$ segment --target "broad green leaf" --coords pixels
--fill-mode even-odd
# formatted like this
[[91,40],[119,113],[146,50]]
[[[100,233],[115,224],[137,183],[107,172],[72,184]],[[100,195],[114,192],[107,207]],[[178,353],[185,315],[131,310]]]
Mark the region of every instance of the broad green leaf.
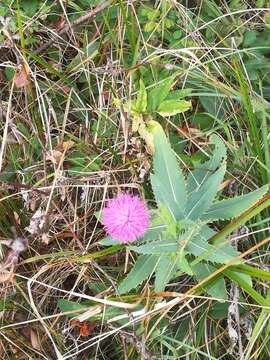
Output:
[[136,112],[131,112],[132,124],[132,133],[135,132],[139,131],[140,127],[143,123],[143,116],[142,114],[138,114],[136,110],[134,111]]
[[228,316],[229,303],[227,302],[217,302],[212,305],[211,303],[211,307],[209,310],[208,314],[212,319],[219,320],[226,319]]
[[83,311],[89,309],[89,305],[83,305],[77,302],[67,300],[63,299],[59,299],[58,302],[58,306],[62,312],[66,312],[71,311],[78,310],[78,313],[74,313],[67,315],[67,316],[71,318],[79,316]]
[[137,96],[137,98],[135,106],[137,112],[139,113],[143,113],[146,111],[147,105],[147,94],[144,83],[142,79],[140,79],[140,87]]
[[219,187],[223,179],[226,168],[224,164],[223,166],[210,176],[208,178],[198,190],[191,193],[187,203],[186,218],[193,220],[199,219],[210,207],[219,189]]
[[190,109],[191,107],[191,101],[181,100],[164,100],[159,106],[157,112],[160,115],[165,117],[168,116],[172,116],[186,111]]
[[159,258],[158,256],[150,255],[141,255],[137,260],[131,271],[129,273],[119,286],[119,293],[122,294],[129,292],[131,289],[135,288],[139,285],[152,274],[155,270],[156,265]]
[[171,29],[174,25],[174,21],[166,17],[164,20],[164,24],[167,29]]
[[[206,286],[205,287],[205,291],[206,290],[208,294],[216,298],[224,300],[227,300],[227,290],[226,290],[224,278],[216,278],[210,285]],[[207,263],[201,263],[194,266],[193,270],[198,281],[201,281],[209,276],[217,270],[212,266]]]
[[25,0],[21,2],[20,3],[20,4],[24,12],[24,15],[31,17],[35,14],[40,7],[40,4],[38,0]]
[[137,253],[146,254],[164,254],[173,253],[177,252],[179,248],[179,244],[178,244],[176,239],[171,239],[173,240],[167,240],[155,241],[139,246],[129,246],[129,250],[130,249],[137,252]]
[[147,129],[146,125],[144,121],[142,121],[139,126],[138,131],[139,134],[142,140],[143,139],[145,142],[146,148],[149,153],[152,154],[154,153],[154,147],[153,140],[152,136]]
[[229,107],[226,98],[217,96],[200,96],[199,98],[202,105],[206,111],[208,113],[221,120],[224,120],[226,116],[226,111]]
[[[62,312],[66,312],[79,310],[78,311],[77,313],[67,314],[66,316],[70,318],[78,317],[78,316],[87,311],[91,309],[91,306],[95,306],[97,304],[89,305],[83,305],[77,302],[66,300],[61,298],[58,302],[58,306]],[[125,313],[126,312],[122,309],[115,307],[107,307],[99,313],[97,313],[89,314],[89,319],[93,320],[102,318],[104,320],[108,320],[114,317],[116,317]]]
[[175,220],[182,219],[186,205],[186,190],[184,177],[180,169],[174,153],[170,145],[160,124],[152,120],[148,125],[149,131],[152,135],[155,149],[153,164],[154,172],[151,176],[151,182],[156,201],[157,201],[158,205],[164,204],[170,211]]
[[150,112],[156,110],[158,107],[162,102],[168,95],[173,84],[176,74],[172,76],[171,76],[160,82],[156,84],[155,84],[154,88],[152,88],[148,94],[148,111]]
[[144,26],[143,30],[146,32],[150,32],[154,30],[158,25],[159,24],[153,21],[148,21],[150,22],[147,22]]
[[194,124],[195,128],[198,128],[204,132],[208,131],[214,127],[214,124],[216,119],[212,116],[210,114],[197,112],[192,118],[191,120],[193,126]]
[[259,200],[267,191],[270,186],[266,185],[261,188],[245,195],[240,196],[233,198],[220,201],[215,203],[202,215],[201,220],[205,221],[222,219],[227,220],[238,216],[242,213],[247,210]]
[[174,259],[170,256],[161,256],[159,260],[157,266],[155,274],[155,291],[163,291],[170,280],[175,276],[177,269],[176,263],[176,259]]
[[147,14],[145,15],[147,16],[149,20],[153,21],[155,19],[160,16],[160,11],[157,9],[152,9],[148,8],[146,11]]
[[179,90],[171,91],[166,98],[166,100],[179,100],[185,97],[190,95],[192,93],[192,89],[183,89]]
[[222,244],[214,245],[208,243],[201,235],[197,235],[188,241],[185,249],[189,253],[197,257],[196,261],[203,260],[207,260],[212,262],[221,263],[226,263],[230,261],[234,258],[238,256],[239,254],[230,244],[226,242]]
[[202,185],[206,180],[207,182],[208,177],[212,175],[214,171],[216,171],[220,165],[222,161],[226,160],[226,148],[224,143],[219,136],[213,134],[210,138],[210,142],[212,142],[215,146],[212,157],[206,162],[197,168],[191,173],[189,175],[187,181],[187,192],[190,193],[194,191]]

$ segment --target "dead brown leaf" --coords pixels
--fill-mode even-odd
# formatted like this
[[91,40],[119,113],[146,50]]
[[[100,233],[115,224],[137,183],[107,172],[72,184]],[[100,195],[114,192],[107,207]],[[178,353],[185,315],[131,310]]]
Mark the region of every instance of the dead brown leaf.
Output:
[[52,26],[55,30],[60,31],[63,27],[64,29],[65,23],[66,23],[65,18],[64,16],[60,16],[58,20],[52,24]]
[[30,331],[30,337],[31,343],[33,348],[40,351],[42,350],[41,344],[38,337],[36,333],[32,328]]
[[25,228],[30,234],[34,235],[38,235],[43,232],[46,222],[46,211],[45,211],[40,208],[38,208],[36,212],[33,215],[30,220],[30,222],[29,226]]
[[50,60],[50,61],[47,62],[56,70],[59,71],[61,70],[61,68],[60,64]]
[[199,129],[194,127],[190,127],[186,124],[182,125],[184,126],[178,128],[178,131],[180,135],[185,137],[189,139],[190,138],[194,137],[199,138],[205,138],[205,134]]
[[16,72],[14,81],[17,88],[22,88],[27,85],[29,78],[29,72],[30,74],[29,66],[25,63],[21,65],[19,70]]
[[75,142],[71,140],[67,140],[69,141],[66,141],[59,145],[64,151],[67,151],[70,150],[73,146],[74,148]]
[[11,270],[3,272],[0,272],[0,283],[4,284],[5,283],[12,283],[14,279],[14,268],[11,269]]
[[71,90],[72,89],[68,86],[64,85],[62,88],[62,89],[65,94],[69,94],[69,93]]
[[71,149],[75,144],[75,142],[69,140],[57,145],[55,149],[52,150],[47,152],[45,156],[46,160],[50,160],[53,163],[58,165],[62,157],[63,153]]
[[22,252],[27,249],[28,245],[28,239],[16,236],[15,231],[13,228],[14,235],[14,239],[10,239],[1,241],[2,244],[6,245],[9,249],[5,258],[0,264],[0,283],[13,282],[14,274],[14,270],[18,262],[19,257],[21,253]]
[[45,159],[50,161],[55,164],[58,164],[59,163],[62,156],[62,152],[57,150],[50,150],[52,151],[48,151],[45,156]]
[[86,337],[92,334],[94,331],[97,325],[97,323],[93,321],[90,321],[92,322],[86,320],[81,322],[77,319],[72,319],[71,322],[72,325],[76,327],[79,327],[79,332],[80,336],[85,337]]

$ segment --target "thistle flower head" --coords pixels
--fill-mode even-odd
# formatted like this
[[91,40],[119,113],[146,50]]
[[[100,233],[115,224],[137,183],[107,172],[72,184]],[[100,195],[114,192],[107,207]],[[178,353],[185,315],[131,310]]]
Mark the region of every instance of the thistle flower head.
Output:
[[127,193],[121,193],[115,198],[108,201],[103,211],[103,224],[107,232],[113,239],[117,240],[122,243],[126,243],[134,241],[143,235],[148,227],[150,218],[148,210],[143,201],[137,196],[133,196]]

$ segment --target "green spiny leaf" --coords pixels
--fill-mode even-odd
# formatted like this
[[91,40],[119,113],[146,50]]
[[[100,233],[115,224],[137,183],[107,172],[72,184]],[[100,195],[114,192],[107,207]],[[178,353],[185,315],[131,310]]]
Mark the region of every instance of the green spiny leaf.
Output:
[[223,179],[225,172],[226,168],[227,167],[223,166],[213,174],[208,177],[208,178],[198,190],[191,193],[187,203],[186,217],[193,220],[199,219],[210,207],[219,189],[219,187]]
[[132,250],[142,254],[163,254],[174,253],[178,251],[179,247],[179,246],[176,239],[171,239],[173,240],[169,240],[153,241],[151,242],[141,246],[130,246],[129,248]]
[[150,133],[152,134],[155,148],[154,159],[154,174],[151,175],[151,180],[152,186],[157,203],[166,205],[170,211],[175,220],[182,219],[186,204],[186,190],[184,177],[180,169],[174,153],[169,143],[161,126],[157,122],[151,121],[149,124]]
[[187,181],[187,192],[190,193],[194,191],[200,187],[206,180],[207,182],[208,177],[212,175],[214,171],[216,171],[220,165],[222,161],[226,160],[226,148],[223,142],[220,137],[216,135],[212,135],[210,138],[210,142],[212,142],[215,146],[213,155],[210,160],[201,165],[199,169],[197,169],[190,174],[189,175]]
[[227,220],[238,216],[242,213],[247,210],[259,200],[267,191],[269,186],[266,185],[261,188],[245,195],[240,196],[233,198],[214,203],[205,213],[201,218],[203,221],[216,220],[220,219]]
[[177,227],[177,223],[172,216],[172,215],[166,206],[162,204],[160,204],[160,216],[162,220],[162,222],[166,224],[167,226],[166,230],[166,234],[168,237],[172,237],[174,238],[176,237]]
[[167,225],[164,224],[160,222],[156,223],[155,224],[155,219],[152,220],[152,225],[146,232],[143,237],[137,240],[135,244],[137,244],[136,245],[153,241],[156,241],[161,240],[162,236],[161,233],[166,230]]
[[187,274],[191,276],[194,275],[193,271],[186,257],[185,252],[182,247],[177,257],[177,265],[178,269]]
[[216,245],[209,244],[200,234],[196,236],[189,240],[186,246],[186,251],[192,254],[197,257],[195,262],[198,262],[203,260],[207,260],[212,262],[221,263],[226,263],[230,261],[239,255],[237,251],[230,244],[226,242],[222,244]]
[[119,287],[119,293],[122,294],[126,293],[132,289],[137,287],[139,285],[153,273],[155,269],[157,262],[159,258],[158,256],[150,255],[141,255],[137,260],[134,266],[127,276],[126,277],[121,283]]
[[[223,277],[221,278],[216,278],[214,282],[207,286],[205,288],[208,294],[216,298],[227,300],[227,290],[226,290],[224,278]],[[207,263],[202,263],[195,265],[193,268],[195,275],[198,281],[201,281],[209,276],[214,272],[217,270],[212,266]]]
[[177,268],[175,259],[172,258],[174,257],[168,256],[161,256],[159,262],[158,262],[155,274],[155,291],[163,291],[168,283],[174,276],[176,274]]

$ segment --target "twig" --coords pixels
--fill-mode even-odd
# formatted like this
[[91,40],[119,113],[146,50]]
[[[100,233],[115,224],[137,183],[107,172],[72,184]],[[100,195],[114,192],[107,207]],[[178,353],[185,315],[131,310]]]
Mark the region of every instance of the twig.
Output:
[[[74,21],[70,24],[66,24],[58,33],[59,36],[64,35],[69,31],[70,27],[75,27],[85,22],[89,19],[93,17],[107,7],[110,6],[113,1],[114,0],[109,0],[102,3],[94,9],[93,10],[89,10],[86,14],[80,17]],[[53,44],[55,40],[54,39],[50,39],[50,40],[40,47],[34,52],[36,55],[40,54]]]

